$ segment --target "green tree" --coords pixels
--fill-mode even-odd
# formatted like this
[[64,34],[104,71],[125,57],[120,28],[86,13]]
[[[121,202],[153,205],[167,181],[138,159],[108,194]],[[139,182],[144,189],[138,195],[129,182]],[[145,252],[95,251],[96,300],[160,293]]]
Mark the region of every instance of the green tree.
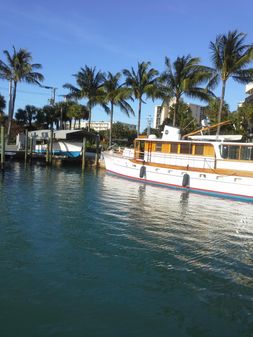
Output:
[[103,105],[103,89],[102,89],[104,82],[105,78],[104,74],[100,71],[96,72],[96,67],[92,68],[87,66],[81,69],[78,73],[73,75],[76,79],[77,87],[73,86],[72,84],[66,83],[63,87],[70,91],[68,95],[69,98],[80,99],[84,98],[87,99],[87,106],[89,113],[89,118],[88,131],[90,131],[90,127],[92,112],[92,108],[97,105]]
[[15,115],[15,117],[18,123],[24,125],[24,124],[28,124],[29,128],[31,128],[33,122],[36,116],[37,112],[38,109],[35,106],[31,105],[27,105],[26,104],[25,109],[18,109]]
[[0,123],[1,123],[3,122],[4,110],[6,107],[6,102],[4,96],[0,95]]
[[158,78],[158,71],[153,68],[150,68],[151,62],[143,62],[138,64],[136,72],[133,67],[129,70],[124,68],[123,73],[126,76],[125,83],[127,87],[131,88],[132,92],[134,96],[138,101],[138,118],[137,135],[141,134],[140,133],[140,125],[141,119],[142,103],[146,103],[143,99],[144,94],[147,98],[151,97],[153,98],[156,91],[156,86]]
[[125,125],[119,122],[115,123],[113,123],[112,130],[112,136],[119,144],[120,142],[120,140],[126,142],[126,145],[130,145],[134,143],[133,142],[137,135],[136,130],[129,130],[129,128]]
[[[218,117],[220,105],[220,100],[219,98],[215,98],[210,100],[208,105],[204,107],[204,113],[210,120],[212,125],[213,124],[217,124],[218,122]],[[223,104],[221,116],[221,121],[225,121],[229,119],[230,115],[229,117],[230,112],[229,110],[229,106],[224,100]]]
[[249,102],[247,103],[243,103],[232,116],[232,120],[234,123],[236,127],[237,132],[238,132],[244,136],[242,137],[246,140],[249,136],[249,134],[253,134],[253,102]]
[[84,105],[78,104],[74,102],[72,102],[72,103],[68,105],[68,109],[67,116],[72,119],[74,119],[74,130],[76,127],[76,122],[77,120],[79,124],[78,128],[80,129],[80,123],[81,119],[86,119],[86,121],[89,117],[89,113],[88,108]]
[[4,54],[7,60],[6,63],[0,60],[0,78],[4,79],[9,81],[9,99],[8,122],[8,128],[7,132],[8,140],[10,139],[10,134],[12,121],[14,112],[17,88],[17,84],[20,82],[25,82],[31,84],[35,84],[40,85],[40,82],[44,80],[44,76],[35,70],[41,69],[41,64],[35,64],[31,63],[32,59],[31,53],[24,49],[20,49],[17,51],[13,46],[13,52],[12,56],[7,50],[4,50]]
[[[163,124],[162,124],[158,130],[163,131],[165,125],[172,125],[173,127],[173,121],[175,115],[176,115],[176,125],[180,128],[181,132],[181,136],[182,135],[186,134],[196,129],[197,127],[197,123],[196,119],[192,116],[192,112],[190,108],[187,104],[182,101],[179,101],[178,105],[174,104],[170,106],[169,111],[169,116],[173,116],[173,119],[170,117],[164,120]],[[175,110],[177,110],[177,113],[175,114]]]
[[[134,111],[130,105],[126,100],[131,99],[131,90],[123,86],[120,82],[121,75],[119,72],[114,75],[110,72],[108,72],[106,79],[104,83],[103,87],[105,94],[104,100],[105,106],[104,106],[106,111],[110,116],[110,125],[109,142],[109,146],[113,145],[112,144],[112,131],[114,111],[114,106],[118,106],[122,112],[123,112],[129,117],[132,113],[134,116]],[[108,104],[109,102],[109,108],[107,104]]]
[[58,120],[58,118],[55,106],[50,105],[46,105],[40,109],[37,110],[37,113],[34,119],[37,126],[38,127],[43,129],[53,128],[54,122],[55,124]]
[[194,98],[197,98],[201,100],[208,101],[214,95],[209,89],[201,87],[205,84],[207,85],[212,75],[212,69],[208,67],[199,64],[201,59],[197,58],[193,58],[189,55],[185,56],[177,57],[171,66],[170,58],[166,57],[165,61],[166,70],[161,74],[158,89],[158,94],[164,101],[165,99],[165,104],[168,104],[168,100],[173,97],[175,100],[173,119],[173,126],[177,126],[177,114],[179,113],[180,101],[183,95]]
[[[246,34],[240,33],[236,30],[232,31],[229,31],[228,34],[220,35],[217,36],[215,42],[210,42],[211,56],[212,62],[216,72],[213,78],[210,83],[210,87],[214,87],[220,80],[222,84],[222,88],[220,100],[220,104],[218,114],[218,123],[221,123],[222,112],[225,95],[226,85],[229,78],[232,78],[236,81],[240,83],[245,84],[253,80],[253,68],[245,69],[250,63],[253,59],[253,44],[249,45],[245,43]],[[220,126],[218,126],[217,131],[218,136],[220,132]]]

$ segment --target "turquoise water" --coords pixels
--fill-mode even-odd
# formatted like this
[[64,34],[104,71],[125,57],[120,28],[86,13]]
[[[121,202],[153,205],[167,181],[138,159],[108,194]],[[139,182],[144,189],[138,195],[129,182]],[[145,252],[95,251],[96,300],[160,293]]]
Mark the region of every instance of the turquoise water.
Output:
[[79,168],[52,169],[38,166],[28,167],[26,171],[20,163],[11,165],[0,181],[0,337],[43,337],[47,336],[72,337],[86,336],[91,337],[165,337],[169,336],[220,337],[243,337],[253,336],[253,205],[151,186],[111,176],[102,171],[87,171],[82,175]]

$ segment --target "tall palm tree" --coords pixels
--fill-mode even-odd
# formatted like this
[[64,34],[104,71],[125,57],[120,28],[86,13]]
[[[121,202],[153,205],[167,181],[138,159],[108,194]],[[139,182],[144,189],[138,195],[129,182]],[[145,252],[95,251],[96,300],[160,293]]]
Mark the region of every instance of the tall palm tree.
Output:
[[[134,116],[134,111],[130,105],[127,101],[127,99],[132,99],[131,94],[131,90],[125,87],[120,83],[121,73],[117,72],[114,76],[111,72],[108,72],[106,79],[104,83],[103,87],[105,94],[104,101],[105,105],[104,107],[106,111],[110,116],[110,127],[109,142],[109,146],[113,145],[112,144],[112,130],[114,110],[114,106],[118,106],[122,112],[123,112],[129,117],[132,113]],[[106,106],[109,102],[110,107]]]
[[151,62],[143,62],[138,64],[136,72],[133,67],[129,70],[124,68],[123,73],[126,78],[125,83],[127,87],[131,88],[132,92],[134,96],[138,101],[138,119],[137,136],[139,136],[140,130],[141,113],[142,107],[142,103],[145,103],[142,96],[146,95],[146,97],[153,97],[154,92],[156,88],[156,86],[158,71],[153,68],[150,68]]
[[[222,83],[222,87],[218,117],[218,124],[221,120],[222,110],[224,102],[226,86],[227,81],[231,77],[236,81],[243,84],[253,81],[253,68],[245,69],[250,63],[253,59],[253,44],[249,45],[245,43],[246,34],[240,33],[236,30],[230,31],[226,34],[217,36],[215,42],[210,42],[211,56],[212,62],[216,72],[215,75],[210,83],[212,86],[216,85],[220,79]],[[218,125],[217,132],[218,136],[220,132],[220,128]]]
[[25,82],[31,84],[35,84],[40,85],[40,82],[44,80],[44,78],[42,74],[36,71],[37,70],[42,68],[41,64],[35,64],[31,63],[32,59],[31,53],[24,49],[20,49],[17,51],[13,46],[13,52],[12,56],[7,50],[3,50],[7,60],[6,63],[0,60],[0,77],[9,81],[9,99],[8,122],[8,128],[7,132],[8,140],[10,137],[10,133],[13,116],[14,112],[16,96],[18,82]]
[[70,92],[67,96],[70,98],[80,99],[85,98],[87,99],[87,107],[89,112],[89,116],[88,131],[90,131],[90,127],[92,111],[92,108],[98,104],[102,105],[103,93],[103,89],[102,89],[105,79],[105,75],[100,71],[96,72],[96,67],[92,68],[93,67],[84,66],[86,67],[81,69],[78,73],[73,75],[75,77],[78,87],[73,86],[72,84],[67,83],[62,86],[70,91]]
[[183,95],[208,101],[213,95],[211,91],[206,88],[202,88],[202,85],[206,83],[207,84],[210,79],[213,72],[211,68],[204,66],[200,65],[200,58],[193,58],[189,55],[185,56],[177,57],[171,66],[170,58],[166,57],[165,60],[165,64],[166,68],[160,77],[158,89],[158,95],[164,100],[166,104],[169,99],[172,98],[175,100],[174,112],[173,117],[173,126],[176,126],[177,115],[179,111],[180,100]]

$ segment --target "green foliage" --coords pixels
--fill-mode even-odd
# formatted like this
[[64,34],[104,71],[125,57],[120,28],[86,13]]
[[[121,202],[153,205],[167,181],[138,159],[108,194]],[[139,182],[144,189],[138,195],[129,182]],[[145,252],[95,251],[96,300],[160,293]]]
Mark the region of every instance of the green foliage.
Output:
[[[119,122],[115,123],[113,123],[112,128],[112,144],[114,144],[130,146],[133,144],[134,140],[137,136],[137,134],[135,130],[129,130],[129,128],[125,125]],[[106,131],[102,131],[99,133],[102,140],[103,140],[104,146],[105,147],[109,146],[109,135],[108,130]]]
[[131,96],[131,90],[123,86],[120,82],[121,74],[117,72],[114,76],[112,73],[108,72],[108,73],[103,86],[104,94],[104,108],[106,112],[110,115],[110,119],[109,142],[110,147],[112,143],[112,131],[114,110],[114,106],[120,107],[118,108],[129,117],[131,113],[134,116],[134,111],[130,105],[127,101],[129,99],[133,100]]
[[236,127],[237,133],[238,133],[242,134],[244,139],[246,140],[249,136],[250,133],[253,133],[253,102],[245,103],[237,109],[237,111],[232,114],[232,118],[233,122]]
[[4,119],[4,110],[6,106],[6,102],[4,97],[1,95],[0,96],[0,123],[2,123]]
[[17,84],[20,82],[25,82],[29,84],[35,84],[40,85],[40,83],[44,78],[42,74],[36,70],[41,69],[41,64],[32,64],[32,58],[31,53],[26,50],[21,48],[17,51],[13,46],[13,54],[11,54],[6,50],[4,50],[4,54],[7,60],[6,63],[0,60],[0,78],[4,79],[9,81],[10,89],[9,105],[8,118],[8,129],[7,133],[9,138],[10,134],[12,121],[13,117],[15,104],[17,88]]
[[26,105],[24,109],[18,109],[15,115],[16,120],[19,125],[23,125],[23,126],[28,124],[29,128],[31,128],[33,122],[39,109],[34,106],[30,105]]
[[132,66],[131,70],[125,69],[122,71],[125,76],[125,82],[126,86],[130,88],[132,93],[136,100],[137,98],[139,102],[138,115],[138,120],[137,133],[139,136],[140,130],[140,123],[141,117],[142,103],[145,103],[142,96],[150,97],[154,98],[157,90],[158,71],[153,68],[150,68],[151,62],[143,62],[138,64],[136,72]]
[[203,85],[208,83],[212,75],[212,71],[209,67],[203,66],[199,64],[200,60],[199,58],[193,58],[189,55],[185,56],[177,57],[172,66],[168,57],[165,58],[165,64],[166,68],[164,72],[161,74],[159,84],[157,91],[157,95],[163,99],[163,104],[169,105],[169,101],[173,98],[175,98],[175,104],[173,110],[173,126],[179,126],[177,114],[179,114],[180,104],[180,100],[183,95],[207,101],[209,101],[213,94],[208,88],[202,88]]
[[[209,104],[204,108],[204,114],[209,117],[211,124],[217,124],[218,122],[218,117],[220,104],[220,100],[219,98],[215,98],[215,99],[210,100]],[[226,121],[230,119],[230,115],[229,106],[225,101],[223,104],[221,117],[221,121]]]
[[73,86],[72,84],[66,83],[63,87],[69,90],[68,98],[71,98],[78,99],[78,100],[83,98],[87,99],[87,106],[89,113],[89,125],[88,130],[90,130],[90,124],[91,120],[92,108],[97,105],[103,105],[104,93],[102,88],[105,80],[105,75],[100,71],[96,72],[96,67],[92,68],[87,66],[81,69],[78,73],[73,75],[76,79],[77,87]]
[[[181,101],[180,101],[178,105],[174,104],[170,107],[169,112],[169,116],[175,116],[175,109],[177,109],[176,120],[176,125],[180,128],[181,132],[181,136],[188,133],[198,128],[195,118],[193,118],[191,109],[190,109],[188,105]],[[165,125],[168,125],[173,126],[173,121],[171,117],[165,119],[163,123],[158,130],[163,131]]]
[[[229,31],[228,34],[218,35],[214,42],[210,42],[211,56],[212,61],[215,71],[214,75],[212,79],[209,84],[210,87],[215,87],[221,79],[222,83],[222,91],[220,100],[220,104],[218,116],[218,122],[219,124],[222,118],[223,103],[224,103],[226,84],[228,79],[231,78],[240,83],[245,84],[253,81],[253,68],[247,68],[253,59],[253,45],[245,44],[246,34],[240,33],[236,30],[234,31]],[[219,134],[220,128],[219,126],[216,133]]]
[[[156,135],[158,139],[159,138],[160,138],[162,134],[161,133],[160,129],[158,129],[150,128],[150,132],[149,134]],[[142,133],[142,135],[148,135],[148,129],[149,128],[145,128]]]

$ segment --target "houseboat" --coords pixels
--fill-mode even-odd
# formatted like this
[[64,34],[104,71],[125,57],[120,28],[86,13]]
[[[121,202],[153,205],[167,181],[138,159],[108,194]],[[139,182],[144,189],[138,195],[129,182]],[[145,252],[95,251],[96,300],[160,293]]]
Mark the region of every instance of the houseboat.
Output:
[[140,137],[135,140],[134,144],[134,148],[125,148],[121,150],[112,150],[103,152],[106,170],[119,176],[144,182],[206,194],[243,200],[253,202],[253,143],[246,143],[238,142],[242,136],[232,135],[223,135],[219,136],[202,134],[204,131],[210,129],[209,127],[199,130],[200,135],[194,132],[181,138],[179,129],[169,126],[165,126],[161,140],[154,135],[144,138]]

